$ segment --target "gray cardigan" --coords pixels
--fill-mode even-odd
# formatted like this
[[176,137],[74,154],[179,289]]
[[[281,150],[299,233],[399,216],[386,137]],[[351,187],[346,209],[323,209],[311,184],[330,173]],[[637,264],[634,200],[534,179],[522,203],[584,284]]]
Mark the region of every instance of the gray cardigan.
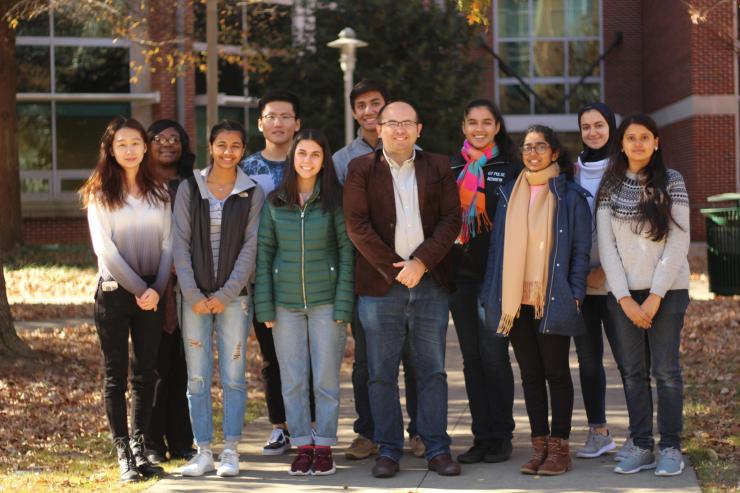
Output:
[[[242,171],[237,167],[237,178],[231,195],[252,194],[251,205],[243,236],[244,240],[232,271],[223,285],[211,294],[225,305],[238,296],[244,289],[248,289],[255,270],[259,221],[262,206],[264,202],[264,191]],[[174,219],[173,250],[179,285],[186,302],[192,305],[206,298],[207,293],[202,292],[197,283],[193,263],[192,247],[194,243],[192,237],[193,229],[191,207],[191,185],[185,179],[179,186],[175,202]],[[207,199],[209,193],[205,182],[211,167],[193,173],[199,192],[199,199]],[[228,218],[224,217],[223,228],[228,228]]]

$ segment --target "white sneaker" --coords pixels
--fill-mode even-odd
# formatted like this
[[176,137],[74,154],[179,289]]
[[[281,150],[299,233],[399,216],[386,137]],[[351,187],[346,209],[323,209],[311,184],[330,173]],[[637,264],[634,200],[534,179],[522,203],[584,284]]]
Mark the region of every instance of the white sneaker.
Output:
[[181,469],[182,476],[195,477],[201,476],[208,472],[215,471],[215,466],[211,450],[201,450],[186,464]]
[[220,465],[216,473],[219,477],[231,477],[239,475],[239,453],[231,449],[224,449],[219,457]]

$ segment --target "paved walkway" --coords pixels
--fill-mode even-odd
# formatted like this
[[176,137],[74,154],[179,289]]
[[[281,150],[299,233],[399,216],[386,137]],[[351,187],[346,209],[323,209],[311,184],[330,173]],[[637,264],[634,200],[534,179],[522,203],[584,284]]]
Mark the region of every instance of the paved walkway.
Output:
[[[522,395],[518,369],[515,369],[516,390],[514,411],[516,422],[513,457],[505,463],[465,465],[461,477],[444,478],[426,470],[426,462],[407,453],[401,463],[401,471],[395,478],[379,480],[371,476],[372,458],[361,461],[346,461],[341,453],[336,453],[337,473],[331,476],[315,477],[292,477],[287,472],[294,454],[275,457],[264,457],[260,455],[262,445],[271,428],[266,418],[260,418],[246,427],[239,449],[241,456],[241,474],[235,478],[219,478],[213,473],[201,478],[168,477],[155,484],[147,493],[257,491],[262,492],[337,491],[395,491],[399,492],[474,491],[496,490],[515,492],[525,491],[580,492],[701,492],[694,471],[689,466],[680,477],[658,478],[650,470],[628,476],[618,475],[612,472],[614,464],[610,456],[588,460],[573,458],[573,471],[558,477],[524,476],[517,469],[530,457],[529,428]],[[448,431],[453,439],[452,455],[456,456],[471,446],[470,421],[462,371],[462,360],[454,329],[451,325],[447,339],[447,366],[449,389]],[[604,359],[608,364],[607,415],[612,433],[620,444],[626,435],[627,413],[619,375],[611,355],[607,354]],[[338,452],[344,449],[354,437],[352,426],[354,418],[353,398],[349,371],[343,372]],[[587,430],[577,373],[577,363],[574,349],[571,344],[571,369],[576,390],[571,443],[574,450],[584,442]]]

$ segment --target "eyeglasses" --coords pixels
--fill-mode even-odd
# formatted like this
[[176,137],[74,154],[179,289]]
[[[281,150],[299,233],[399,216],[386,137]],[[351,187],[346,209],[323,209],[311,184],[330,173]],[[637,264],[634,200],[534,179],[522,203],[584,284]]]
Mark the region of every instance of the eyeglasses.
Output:
[[179,136],[174,135],[167,137],[159,134],[154,136],[153,141],[160,145],[172,145],[176,144],[180,142]]
[[413,121],[409,120],[403,121],[398,121],[391,120],[384,122],[380,122],[379,125],[387,126],[392,129],[402,128],[406,129],[410,129],[415,128],[418,122]]
[[296,118],[296,115],[284,114],[279,115],[270,113],[260,117],[261,120],[270,125],[274,124],[278,119],[282,123],[288,123]]
[[550,148],[549,144],[542,142],[532,145],[525,145],[521,147],[522,154],[529,154],[535,152],[540,155],[542,155]]

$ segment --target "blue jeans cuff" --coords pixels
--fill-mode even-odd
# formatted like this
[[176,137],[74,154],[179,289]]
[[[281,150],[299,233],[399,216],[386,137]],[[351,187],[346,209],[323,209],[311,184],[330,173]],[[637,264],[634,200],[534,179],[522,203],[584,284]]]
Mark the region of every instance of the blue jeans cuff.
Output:
[[382,448],[381,449],[378,457],[385,457],[399,464],[402,455],[402,451],[393,450]]
[[291,445],[298,447],[299,446],[311,445],[314,443],[312,438],[309,434],[308,436],[298,437],[291,436],[290,439]]
[[318,446],[333,446],[337,444],[337,438],[335,437],[333,438],[316,436],[314,439],[314,444]]

